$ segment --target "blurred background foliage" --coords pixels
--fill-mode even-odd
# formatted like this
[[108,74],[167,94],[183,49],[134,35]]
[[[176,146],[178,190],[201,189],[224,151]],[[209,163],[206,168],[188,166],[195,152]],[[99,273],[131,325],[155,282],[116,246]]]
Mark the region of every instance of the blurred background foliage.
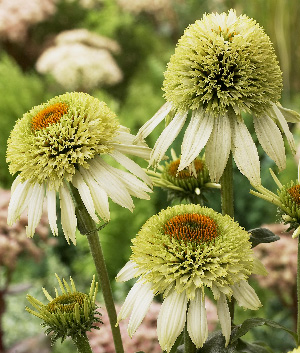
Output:
[[[300,111],[300,47],[299,43],[300,23],[300,2],[295,0],[104,0],[1,0],[0,8],[0,188],[9,189],[14,178],[9,173],[5,158],[7,138],[17,119],[30,108],[70,89],[86,92],[106,102],[118,115],[120,123],[130,128],[134,134],[158,109],[164,102],[161,89],[164,71],[177,42],[186,27],[207,12],[220,12],[235,8],[238,14],[244,13],[253,18],[263,27],[273,42],[283,74],[284,88],[282,96],[282,105]],[[68,246],[61,233],[53,246],[43,244],[44,257],[37,266],[31,259],[20,255],[19,262],[10,278],[10,284],[25,283],[31,286],[30,293],[36,296],[36,288],[53,284],[53,274],[56,270],[60,276],[72,275],[76,283],[80,283],[83,289],[88,287],[94,270],[85,238],[78,234],[78,247]],[[132,214],[111,202],[111,222],[100,233],[108,269],[116,299],[121,302],[129,285],[116,285],[113,280],[118,271],[128,259],[130,252],[130,240],[149,217],[168,206],[166,193],[156,188],[149,201],[135,199],[135,210]],[[247,229],[276,221],[276,208],[249,194],[250,184],[240,173],[235,173],[236,220]],[[39,332],[38,323],[23,310],[25,304],[25,292],[8,297],[3,323],[5,344],[8,348],[19,341]],[[272,318],[277,317],[281,323],[292,326],[293,322],[288,321],[289,309],[275,299],[269,300],[272,290],[265,290],[260,290],[264,307],[261,314]],[[274,164],[259,147],[263,184],[274,191],[276,188],[267,168],[276,169]],[[288,154],[287,169],[278,177],[284,182],[297,177],[297,157]],[[292,345],[288,338],[275,340],[270,331],[267,336],[275,353],[285,351]],[[83,51],[89,49],[107,56],[102,60],[95,61]],[[219,193],[214,193],[208,204],[219,211]],[[147,140],[149,146],[153,146],[162,129],[155,130]],[[291,126],[298,146],[300,142],[300,126]],[[54,348],[56,352],[68,352],[68,343],[64,349]],[[69,30],[69,39],[57,36]],[[261,339],[261,333],[253,333],[252,339]],[[2,279],[6,276],[5,268],[0,267]],[[179,154],[180,146],[178,141],[173,147]],[[251,120],[249,118],[249,131],[254,132]],[[76,30],[89,30],[88,35]],[[249,314],[239,313],[242,317]]]

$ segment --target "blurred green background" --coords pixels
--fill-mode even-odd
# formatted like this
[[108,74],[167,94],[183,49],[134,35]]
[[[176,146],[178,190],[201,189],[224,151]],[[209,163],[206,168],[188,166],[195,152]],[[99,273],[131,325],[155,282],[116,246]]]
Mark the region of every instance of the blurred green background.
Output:
[[[9,173],[5,158],[7,138],[17,119],[30,108],[70,89],[84,91],[106,102],[117,114],[122,125],[129,127],[134,134],[158,109],[164,102],[161,89],[164,71],[178,40],[187,26],[208,12],[222,12],[234,7],[239,15],[243,13],[253,18],[263,27],[273,42],[283,74],[284,89],[281,103],[286,107],[300,111],[300,46],[299,42],[300,24],[300,0],[128,0],[51,0],[29,1],[0,1],[0,188],[10,189],[13,178]],[[55,46],[56,36],[62,32],[76,29],[84,29],[114,41],[109,44],[94,44],[86,40],[88,46],[108,51],[115,70],[120,70],[122,77],[112,83],[103,75],[95,85],[88,82],[88,74],[75,82],[71,80],[68,65],[60,71],[60,81],[50,72],[44,74],[37,64],[46,48]],[[37,266],[28,256],[21,256],[10,280],[11,284],[26,283],[31,284],[30,293],[38,295],[42,286],[54,286],[54,271],[61,276],[72,275],[76,283],[84,289],[88,288],[94,269],[85,238],[78,234],[78,246],[68,246],[62,233],[53,247],[40,243],[46,253]],[[166,193],[155,188],[150,201],[135,200],[136,210],[132,213],[111,202],[111,222],[100,234],[116,300],[122,302],[130,285],[115,285],[114,277],[127,260],[130,253],[130,240],[148,218],[167,206]],[[236,220],[247,229],[276,221],[276,208],[249,194],[250,185],[245,177],[235,172],[235,186],[238,197],[235,204]],[[4,343],[8,347],[27,337],[40,332],[39,322],[24,311],[26,292],[5,297],[6,307],[3,318]],[[289,318],[289,311],[272,297],[272,293],[260,290],[264,307],[260,314],[292,327],[293,323]],[[267,330],[264,337],[273,348],[275,353],[285,352],[293,345],[287,336]],[[276,189],[267,169],[276,169],[274,164],[259,147],[263,184],[274,191]],[[294,156],[288,155],[287,169],[278,177],[284,182],[297,177],[297,164]],[[163,127],[155,130],[147,140],[149,146],[153,146]],[[210,205],[219,210],[219,194],[214,192]],[[298,126],[291,126],[298,147],[300,140],[300,130]],[[72,61],[69,57],[51,58],[57,64]],[[55,352],[68,352],[67,342],[63,349],[59,344],[54,347]],[[262,330],[252,333],[251,339],[262,339]],[[0,268],[1,279],[0,285],[5,282],[6,275],[5,268]],[[101,68],[91,66],[92,76]],[[175,145],[176,153],[180,152],[180,142]],[[240,318],[247,317],[248,313],[241,313]],[[254,132],[250,119],[249,130]],[[111,74],[115,73],[104,67]]]

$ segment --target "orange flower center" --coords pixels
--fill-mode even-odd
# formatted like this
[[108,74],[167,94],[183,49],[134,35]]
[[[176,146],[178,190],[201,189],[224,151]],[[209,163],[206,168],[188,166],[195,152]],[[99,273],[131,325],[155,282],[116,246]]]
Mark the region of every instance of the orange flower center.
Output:
[[300,205],[300,185],[295,185],[293,186],[289,189],[287,190],[294,202],[298,205]]
[[57,123],[61,118],[64,115],[68,112],[68,106],[64,103],[56,103],[40,111],[37,115],[33,117],[31,123],[33,131],[34,130],[40,130],[47,127],[48,126]]
[[[186,168],[183,170],[177,173],[178,168],[180,163],[180,159],[177,160],[172,162],[169,167],[168,170],[168,174],[174,177],[176,177],[182,179],[190,178],[191,176],[191,175],[188,168]],[[204,165],[203,161],[199,160],[195,160],[194,163],[195,169],[197,173],[203,170],[204,166]]]
[[47,307],[48,311],[52,313],[56,313],[59,309],[62,313],[69,313],[73,312],[75,305],[78,303],[81,308],[84,304],[84,300],[87,296],[83,293],[77,292],[76,293],[66,294],[61,295],[57,297],[48,304]]
[[165,234],[169,234],[171,238],[175,238],[178,240],[182,240],[186,242],[196,242],[198,243],[209,242],[215,239],[219,235],[217,225],[214,220],[207,216],[198,214],[182,214],[172,218],[165,224],[163,228]]

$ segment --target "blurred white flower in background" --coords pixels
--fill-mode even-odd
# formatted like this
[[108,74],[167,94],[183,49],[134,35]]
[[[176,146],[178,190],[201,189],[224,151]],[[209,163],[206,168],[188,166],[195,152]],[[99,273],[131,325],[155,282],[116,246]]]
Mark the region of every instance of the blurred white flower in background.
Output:
[[121,51],[118,43],[108,38],[92,33],[85,29],[77,29],[75,30],[65,31],[59,34],[55,39],[55,45],[45,50],[37,61],[36,66],[37,71],[43,74],[51,74],[58,83],[67,90],[90,90],[98,86],[107,85],[114,85],[120,82],[123,76],[121,71],[114,59],[111,53],[117,54]]
[[57,0],[0,0],[0,38],[7,39],[11,41],[23,41],[26,37],[27,31],[30,26],[44,20],[55,13],[56,9],[56,4]]
[[144,1],[138,0],[117,0],[117,1],[119,5],[123,10],[137,14],[144,11],[144,12],[155,13],[155,12],[163,10],[167,8],[171,5],[171,0],[142,0]]

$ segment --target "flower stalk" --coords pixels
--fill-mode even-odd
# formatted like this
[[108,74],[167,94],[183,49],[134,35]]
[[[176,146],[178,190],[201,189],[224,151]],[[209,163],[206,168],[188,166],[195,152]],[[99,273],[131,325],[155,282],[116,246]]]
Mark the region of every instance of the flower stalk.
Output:
[[95,265],[103,295],[110,322],[114,342],[116,353],[124,353],[122,341],[119,326],[116,327],[117,320],[117,316],[113,298],[108,274],[99,238],[97,226],[87,211],[77,190],[71,185],[72,193],[77,205],[76,210],[76,214],[78,221],[78,229],[82,235],[86,235],[93,260]]
[[79,335],[73,338],[73,343],[74,343],[76,347],[78,352],[81,353],[92,353],[91,347],[90,347],[88,339],[86,335],[86,334],[80,336]]
[[187,324],[185,324],[184,333],[184,352],[187,353],[196,353],[196,349],[197,350],[195,345],[192,341],[188,332],[187,328]]
[[298,250],[297,269],[297,325],[298,345],[300,345],[300,237],[298,237]]

